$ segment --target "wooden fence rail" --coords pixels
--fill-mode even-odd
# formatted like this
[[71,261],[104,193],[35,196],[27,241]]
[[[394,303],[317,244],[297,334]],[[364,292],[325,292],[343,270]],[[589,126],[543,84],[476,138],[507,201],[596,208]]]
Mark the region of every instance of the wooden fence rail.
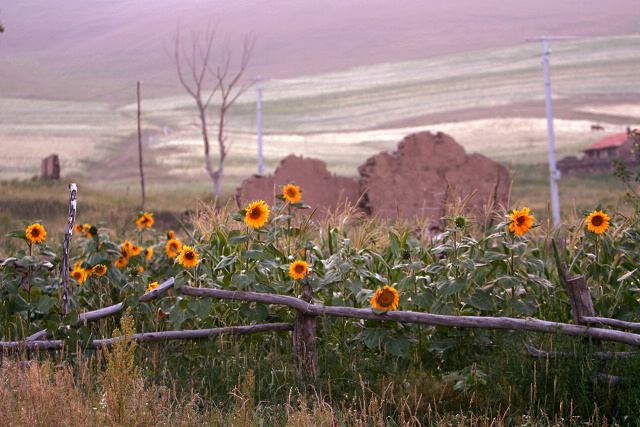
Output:
[[[222,335],[247,335],[255,333],[260,333],[278,331],[289,331],[293,330],[293,326],[288,323],[274,323],[272,324],[265,324],[206,329],[154,332],[144,333],[137,333],[132,336],[132,341],[143,342],[153,342],[169,340],[186,339],[194,339],[211,338]],[[64,341],[60,340],[36,340],[28,341],[7,342],[0,343],[0,348],[8,350],[25,349],[56,350],[64,348]],[[85,346],[92,349],[110,347],[118,340],[113,338],[106,339],[95,340]]]
[[206,288],[194,288],[186,285],[179,288],[178,292],[185,295],[254,302],[289,306],[309,316],[333,316],[362,319],[408,323],[418,323],[437,326],[444,326],[468,328],[523,330],[553,334],[563,332],[571,336],[582,336],[640,346],[640,335],[621,331],[604,329],[572,324],[547,321],[531,318],[522,319],[518,318],[474,316],[456,316],[406,311],[391,311],[381,314],[377,314],[370,309],[315,305],[295,297],[242,291],[234,291]]
[[[612,319],[596,317],[589,291],[583,275],[565,279],[567,290],[576,324],[545,321],[540,319],[479,316],[456,316],[407,311],[390,311],[379,314],[370,309],[314,304],[312,288],[308,276],[304,281],[303,295],[299,298],[284,295],[206,288],[196,288],[186,285],[177,288],[176,292],[182,295],[261,303],[291,307],[296,310],[294,325],[283,323],[196,330],[157,332],[135,334],[133,339],[140,342],[180,339],[208,338],[225,334],[245,335],[270,331],[293,331],[296,370],[300,378],[307,384],[315,383],[318,371],[315,338],[315,318],[329,316],[371,320],[386,321],[466,328],[521,330],[553,334],[564,333],[570,336],[617,342],[640,347],[640,334],[589,326],[597,324],[636,330],[640,330],[640,324]],[[0,349],[62,349],[63,340],[48,341],[51,336],[44,329],[18,342],[0,342]],[[80,314],[77,321],[69,327],[77,327],[89,322],[115,315],[123,309],[124,302],[97,310]],[[138,297],[140,302],[148,302],[174,287],[174,278],[170,278],[155,289]],[[113,345],[113,338],[90,342],[87,347],[94,348]]]

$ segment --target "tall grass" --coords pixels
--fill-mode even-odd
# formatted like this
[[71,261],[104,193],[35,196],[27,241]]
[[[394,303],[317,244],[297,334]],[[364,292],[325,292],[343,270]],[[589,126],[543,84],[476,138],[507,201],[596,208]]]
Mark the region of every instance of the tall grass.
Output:
[[[292,371],[281,375],[273,364],[274,352],[270,350],[229,348],[206,356],[212,366],[219,366],[218,370],[187,373],[177,372],[171,358],[180,359],[182,364],[188,364],[190,352],[159,357],[131,346],[125,333],[117,348],[106,351],[106,357],[81,358],[70,364],[63,358],[55,360],[40,354],[4,354],[0,372],[0,417],[6,425],[172,425],[357,426],[448,426],[528,425],[532,426],[631,425],[640,421],[637,408],[640,403],[638,356],[613,362],[599,361],[591,357],[595,346],[560,337],[546,339],[537,345],[549,345],[566,356],[550,358],[533,358],[521,351],[521,341],[507,336],[499,349],[486,349],[478,353],[478,360],[470,367],[446,375],[429,369],[403,366],[401,361],[363,360],[361,353],[322,354],[321,362],[327,369],[316,394],[300,395]],[[609,381],[609,373],[622,377],[621,382],[615,385]],[[152,358],[155,376],[144,372]],[[201,350],[221,350],[221,346],[206,344]],[[197,379],[207,380],[209,387],[201,388]]]

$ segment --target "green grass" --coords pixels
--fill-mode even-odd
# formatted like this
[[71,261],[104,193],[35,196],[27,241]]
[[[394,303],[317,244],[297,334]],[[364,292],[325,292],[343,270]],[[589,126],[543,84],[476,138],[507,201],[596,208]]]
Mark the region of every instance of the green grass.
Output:
[[[535,43],[511,47],[463,53],[409,62],[389,63],[294,79],[263,82],[264,156],[270,173],[286,154],[295,153],[324,160],[331,171],[356,177],[358,166],[379,150],[392,150],[406,134],[420,130],[443,131],[450,134],[470,152],[479,152],[503,163],[537,163],[546,161],[547,141],[539,47]],[[54,151],[61,156],[63,176],[81,175],[106,187],[113,181],[125,181],[134,184],[137,180],[136,105],[131,104],[114,107],[105,103],[0,98],[0,146],[6,154],[0,169],[0,179],[27,178],[39,174],[40,159]],[[640,123],[640,113],[633,109],[607,111],[606,107],[632,103],[638,92],[635,83],[640,62],[637,47],[640,35],[623,36],[554,42],[551,69],[558,157],[578,152],[603,135],[590,132],[590,122],[602,123],[611,132],[623,131],[625,126]],[[157,99],[152,86],[145,90],[142,103],[145,162],[150,182],[199,181],[208,179],[204,171],[203,150],[198,128],[194,127],[195,113],[193,101],[183,93]],[[227,178],[233,188],[256,169],[255,134],[256,130],[255,93],[250,90],[241,98],[228,117],[229,139],[233,144],[228,160]],[[169,126],[174,132],[163,136],[164,126]],[[584,112],[585,108],[597,109],[599,113]]]

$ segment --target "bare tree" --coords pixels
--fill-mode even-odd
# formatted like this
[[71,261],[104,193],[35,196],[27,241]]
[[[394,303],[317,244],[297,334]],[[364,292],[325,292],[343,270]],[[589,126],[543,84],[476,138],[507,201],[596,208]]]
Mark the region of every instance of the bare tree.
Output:
[[[254,40],[247,37],[244,39],[242,57],[233,72],[232,55],[229,47],[225,46],[219,64],[213,64],[212,55],[216,31],[208,29],[202,39],[199,34],[193,33],[191,39],[191,52],[187,51],[178,34],[175,40],[174,59],[176,64],[179,80],[184,88],[195,101],[198,112],[199,125],[203,139],[206,169],[213,182],[214,197],[219,199],[221,192],[221,182],[226,159],[231,145],[225,134],[226,117],[230,108],[247,89],[252,85],[253,81],[241,84],[240,80],[246,69],[254,46]],[[217,168],[213,167],[207,119],[207,110],[218,91],[220,95],[220,105],[217,116],[217,139],[219,158]]]

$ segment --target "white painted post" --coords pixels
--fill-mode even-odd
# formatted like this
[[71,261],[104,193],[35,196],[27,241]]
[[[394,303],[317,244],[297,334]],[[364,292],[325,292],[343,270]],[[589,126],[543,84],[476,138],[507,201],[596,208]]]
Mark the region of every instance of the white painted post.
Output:
[[262,112],[261,99],[262,95],[261,88],[261,77],[257,75],[257,136],[258,166],[257,175],[262,177],[262,174],[266,168],[263,163],[262,146]]
[[526,39],[526,41],[542,41],[544,78],[548,136],[549,154],[549,166],[552,212],[553,223],[556,227],[560,222],[560,214],[558,190],[558,181],[560,178],[560,171],[557,169],[555,151],[555,143],[553,121],[553,116],[551,98],[551,89],[549,71],[549,64],[548,55],[552,52],[547,47],[547,41],[552,39],[545,36],[541,36],[533,39]]

